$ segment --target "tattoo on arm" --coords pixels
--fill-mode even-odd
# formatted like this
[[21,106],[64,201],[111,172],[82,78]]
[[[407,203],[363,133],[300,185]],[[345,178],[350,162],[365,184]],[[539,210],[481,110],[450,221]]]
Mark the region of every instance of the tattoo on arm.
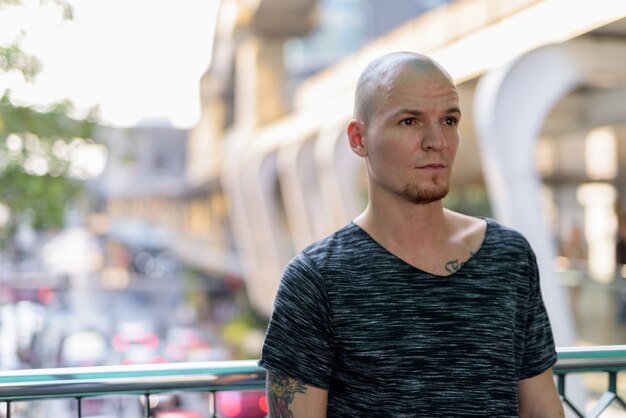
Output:
[[293,418],[293,413],[289,408],[293,400],[296,393],[306,393],[306,386],[301,382],[297,380],[278,373],[270,372],[269,375],[268,397],[269,411],[269,418]]
[[445,265],[445,270],[449,273],[451,274],[461,269],[462,267],[469,259],[477,253],[470,251],[470,256],[467,261],[461,262],[457,259],[452,260],[448,261]]

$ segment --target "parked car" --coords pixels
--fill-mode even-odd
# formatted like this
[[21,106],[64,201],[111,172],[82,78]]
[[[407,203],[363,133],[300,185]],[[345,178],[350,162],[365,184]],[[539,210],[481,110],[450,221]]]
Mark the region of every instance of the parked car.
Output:
[[267,416],[268,410],[266,394],[264,390],[256,390],[254,391],[225,391],[216,393],[217,412],[217,416],[221,418],[263,418]]

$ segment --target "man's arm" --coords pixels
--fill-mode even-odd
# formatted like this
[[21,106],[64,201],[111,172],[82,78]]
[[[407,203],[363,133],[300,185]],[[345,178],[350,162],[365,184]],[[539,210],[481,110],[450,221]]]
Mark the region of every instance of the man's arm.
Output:
[[272,372],[267,370],[267,397],[269,413],[268,418],[326,418],[327,404],[327,390],[304,384],[298,380],[281,374]]
[[518,384],[518,398],[520,418],[565,418],[564,411],[554,383],[552,370],[551,368],[536,376],[526,379],[520,380]]

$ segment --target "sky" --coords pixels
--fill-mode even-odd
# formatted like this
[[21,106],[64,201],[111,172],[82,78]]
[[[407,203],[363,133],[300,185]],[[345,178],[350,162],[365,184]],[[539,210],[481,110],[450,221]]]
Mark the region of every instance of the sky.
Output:
[[101,121],[114,126],[161,125],[168,123],[177,128],[189,128],[195,124],[200,114],[199,89],[200,77],[210,64],[215,18],[219,0],[69,0],[74,12],[73,20],[63,20],[60,8],[51,1],[24,0],[24,7],[5,7],[0,10],[0,44],[6,45],[21,36],[21,48],[37,57],[43,64],[43,70],[33,83],[26,83],[18,73],[0,74],[0,93],[8,87],[15,102],[44,105],[67,98],[73,102],[80,115],[97,105]]

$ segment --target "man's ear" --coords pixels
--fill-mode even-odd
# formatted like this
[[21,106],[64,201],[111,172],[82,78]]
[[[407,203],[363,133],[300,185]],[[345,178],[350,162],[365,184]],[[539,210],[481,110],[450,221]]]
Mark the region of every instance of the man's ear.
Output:
[[366,157],[367,153],[364,142],[365,126],[360,120],[352,119],[349,123],[347,128],[347,132],[350,145],[353,152],[362,157]]

